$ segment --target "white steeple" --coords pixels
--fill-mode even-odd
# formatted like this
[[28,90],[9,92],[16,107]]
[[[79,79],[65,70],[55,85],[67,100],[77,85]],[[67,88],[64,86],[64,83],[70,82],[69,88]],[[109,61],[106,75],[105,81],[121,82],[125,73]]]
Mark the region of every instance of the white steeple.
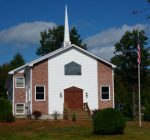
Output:
[[66,4],[65,11],[65,20],[64,33],[64,47],[67,47],[71,45],[69,31],[68,19],[67,6]]

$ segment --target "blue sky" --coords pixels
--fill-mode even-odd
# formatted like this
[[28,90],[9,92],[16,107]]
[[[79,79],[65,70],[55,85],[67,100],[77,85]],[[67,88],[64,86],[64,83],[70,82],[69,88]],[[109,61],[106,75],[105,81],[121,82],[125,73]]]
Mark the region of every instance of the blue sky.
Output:
[[133,15],[132,12],[134,10],[143,10],[146,8],[150,7],[150,4],[147,3],[146,0],[0,0],[0,58],[0,65],[9,62],[13,57],[15,53],[20,52],[23,56],[27,62],[28,62],[38,57],[35,53],[37,48],[40,46],[39,42],[40,36],[40,32],[44,30],[64,23],[64,14],[65,4],[69,5],[68,6],[69,24],[70,28],[74,26],[78,29],[78,31],[81,35],[81,37],[88,46],[88,50],[93,53],[105,59],[109,60],[113,56],[114,46],[115,42],[119,41],[124,32],[128,30],[132,30],[137,28],[144,29],[147,35],[150,39],[150,21],[145,18],[146,14],[150,14],[150,10],[144,11],[137,15]]

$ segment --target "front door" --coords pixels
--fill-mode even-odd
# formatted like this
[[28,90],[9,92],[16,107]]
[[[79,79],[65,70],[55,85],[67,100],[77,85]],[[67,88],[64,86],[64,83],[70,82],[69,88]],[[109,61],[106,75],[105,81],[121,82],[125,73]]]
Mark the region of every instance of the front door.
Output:
[[79,88],[75,87],[71,87],[64,90],[64,102],[67,103],[68,107],[71,109],[83,109],[83,90]]

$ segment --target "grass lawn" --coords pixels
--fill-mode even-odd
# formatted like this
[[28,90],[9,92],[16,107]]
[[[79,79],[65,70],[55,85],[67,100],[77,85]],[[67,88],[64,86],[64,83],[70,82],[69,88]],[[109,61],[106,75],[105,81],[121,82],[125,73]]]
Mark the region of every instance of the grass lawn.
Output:
[[108,136],[94,135],[92,132],[92,124],[91,122],[81,121],[83,122],[60,121],[55,122],[46,120],[20,120],[16,120],[16,122],[12,123],[0,123],[0,140],[150,140],[150,122],[143,122],[141,129],[136,122],[128,122],[125,131],[123,135],[106,135]]

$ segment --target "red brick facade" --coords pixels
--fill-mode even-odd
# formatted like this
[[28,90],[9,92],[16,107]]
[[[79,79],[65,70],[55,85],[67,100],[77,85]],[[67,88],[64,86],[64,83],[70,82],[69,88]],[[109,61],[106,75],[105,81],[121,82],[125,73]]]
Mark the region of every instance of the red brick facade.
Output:
[[14,94],[15,92],[14,99],[14,104],[15,102],[14,107],[14,112],[15,110],[15,104],[20,103],[25,103],[26,98],[25,91],[25,87],[23,88],[16,88],[16,83],[15,85],[16,81],[16,77],[24,77],[24,73],[18,73],[14,74]]
[[[32,82],[32,88],[31,92],[32,96],[32,112],[35,111],[39,111],[43,114],[41,115],[48,115],[48,59],[45,60],[37,63],[32,67],[32,79],[31,84]],[[113,82],[112,67],[102,62],[98,61],[97,60],[97,64],[98,84],[98,105],[99,109],[105,109],[103,108],[113,107]],[[24,74],[22,73],[17,73],[15,74],[14,75],[14,92],[15,94],[14,103],[25,103],[26,101],[26,97],[25,88],[15,88],[15,81],[16,77],[24,77]],[[37,85],[41,85],[45,86],[45,100],[43,101],[36,101],[35,96],[35,86]],[[105,100],[101,100],[101,88],[102,84],[104,86],[110,86],[110,100],[104,101]]]
[[[43,60],[45,61],[42,61],[34,65],[32,69],[32,111],[39,111],[43,114],[41,115],[47,115],[48,113],[48,60]],[[45,101],[36,101],[35,98],[35,86],[38,85],[44,85],[45,87]]]
[[[112,81],[113,79],[112,70],[111,66],[108,65],[98,61],[98,97],[99,109],[102,109],[110,107],[112,108],[113,106],[113,86],[112,88],[113,84]],[[101,100],[101,88],[102,84],[103,86],[107,85],[105,86],[110,86],[110,100],[104,101],[105,100]]]

